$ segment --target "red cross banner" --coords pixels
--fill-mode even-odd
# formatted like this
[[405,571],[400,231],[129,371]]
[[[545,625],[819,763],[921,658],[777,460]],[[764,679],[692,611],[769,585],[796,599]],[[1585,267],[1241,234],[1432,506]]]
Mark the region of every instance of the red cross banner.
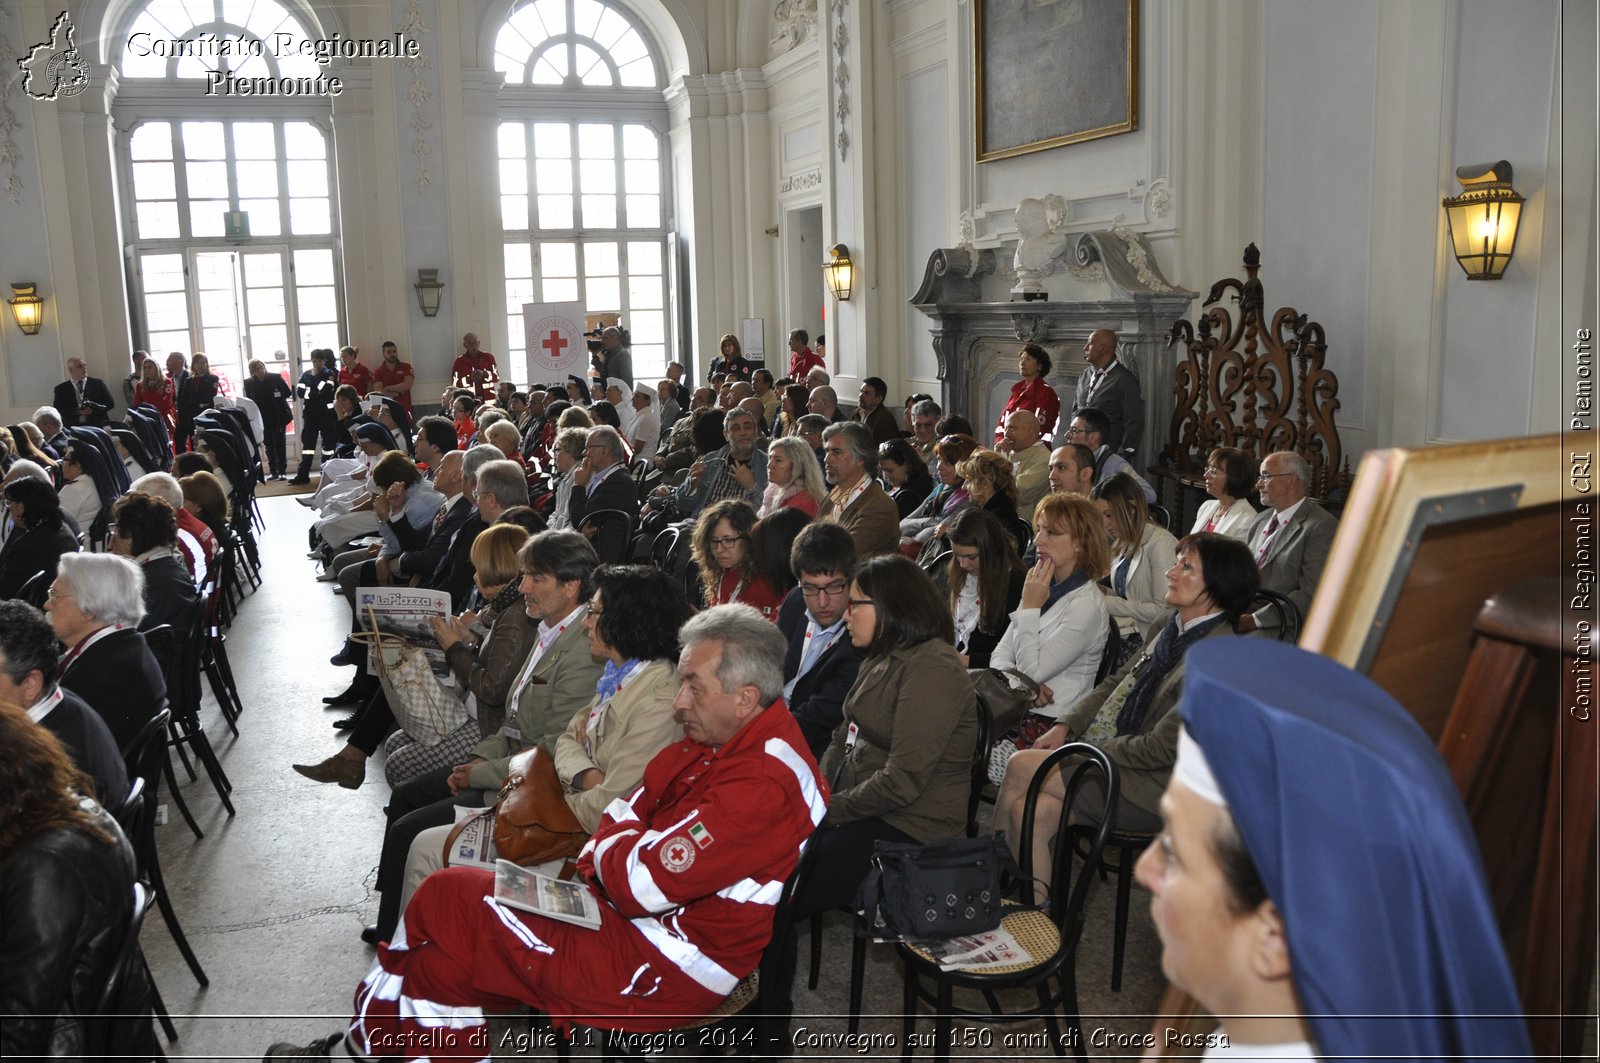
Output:
[[529,380],[534,383],[561,383],[569,374],[586,375],[588,360],[584,335],[586,317],[583,304],[578,302],[558,303],[524,303],[522,307]]

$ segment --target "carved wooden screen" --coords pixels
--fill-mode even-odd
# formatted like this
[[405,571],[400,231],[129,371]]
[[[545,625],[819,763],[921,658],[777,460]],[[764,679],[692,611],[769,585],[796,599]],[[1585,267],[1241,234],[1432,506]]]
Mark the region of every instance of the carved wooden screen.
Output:
[[[1352,479],[1333,417],[1339,406],[1337,377],[1323,365],[1327,348],[1322,326],[1290,307],[1280,308],[1266,323],[1264,289],[1258,277],[1261,253],[1252,243],[1244,251],[1245,281],[1227,277],[1211,286],[1197,327],[1184,319],[1173,324],[1168,344],[1182,344],[1183,353],[1175,368],[1175,405],[1168,440],[1152,473],[1162,482],[1163,499],[1181,520],[1191,512],[1188,504],[1197,489],[1207,454],[1218,445],[1239,448],[1259,460],[1272,451],[1293,450],[1306,459],[1311,471],[1310,494],[1338,509]],[[1231,290],[1238,305],[1237,317],[1221,301]],[[1176,493],[1169,498],[1165,489],[1170,484]]]

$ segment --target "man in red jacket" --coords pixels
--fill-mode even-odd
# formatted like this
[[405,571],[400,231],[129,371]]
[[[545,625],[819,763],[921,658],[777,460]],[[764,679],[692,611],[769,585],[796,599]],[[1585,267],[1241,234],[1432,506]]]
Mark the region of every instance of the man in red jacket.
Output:
[[808,346],[808,333],[803,329],[795,329],[790,331],[787,338],[789,348],[791,352],[788,375],[793,381],[804,382],[807,373],[813,368],[825,368],[824,358]]
[[559,1027],[576,1021],[635,1031],[663,1031],[710,1012],[758,965],[771,936],[775,903],[804,843],[826,813],[828,790],[782,697],[785,640],[777,628],[748,606],[734,604],[705,610],[683,626],[677,707],[687,738],[657,753],[637,790],[609,806],[579,859],[578,872],[600,903],[601,925],[595,930],[520,911],[494,900],[494,875],[469,868],[447,868],[427,878],[414,896],[390,945],[380,946],[377,961],[358,990],[350,1030],[304,1048],[281,1044],[268,1049],[267,1058],[325,1058],[338,1046],[358,1057],[486,1058],[491,1048],[483,1014],[528,1004],[549,1014]]

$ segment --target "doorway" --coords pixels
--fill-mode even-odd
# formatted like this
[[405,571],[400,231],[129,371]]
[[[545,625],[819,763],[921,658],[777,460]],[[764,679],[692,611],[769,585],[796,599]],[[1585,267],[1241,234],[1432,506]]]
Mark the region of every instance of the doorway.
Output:
[[825,312],[822,265],[824,258],[822,205],[786,210],[783,228],[785,261],[784,317],[767,336],[767,364],[777,378],[785,375],[788,363],[787,333],[794,328],[805,329],[813,344],[817,335],[825,330]]

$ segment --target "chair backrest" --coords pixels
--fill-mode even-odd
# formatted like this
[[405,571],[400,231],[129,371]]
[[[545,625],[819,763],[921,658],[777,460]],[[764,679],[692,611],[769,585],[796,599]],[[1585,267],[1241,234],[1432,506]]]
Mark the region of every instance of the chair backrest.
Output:
[[984,698],[974,698],[978,730],[975,753],[972,765],[967,814],[966,833],[969,838],[977,837],[977,814],[985,788],[988,784],[988,766],[994,740],[993,731],[993,716]]
[[759,964],[759,984],[756,1013],[762,1015],[772,1014],[773,1009],[765,995],[783,983],[780,976],[785,959],[784,955],[794,920],[794,898],[799,895],[814,871],[815,830],[804,844],[795,868],[785,882],[775,907],[771,938]]
[[621,527],[620,542],[622,547],[620,556],[608,556],[596,545],[596,551],[601,553],[600,560],[604,563],[625,563],[628,559],[627,554],[631,541],[636,515],[621,509],[610,508],[597,510],[587,513],[580,523],[578,530],[586,526],[597,528],[593,541],[599,540],[606,525],[620,523]]
[[142,816],[146,802],[147,783],[143,778],[132,778],[128,793],[121,806],[112,815],[136,851],[138,847],[137,839],[142,821]]
[[[1084,904],[1098,870],[1106,840],[1115,827],[1114,815],[1118,800],[1119,782],[1116,768],[1103,751],[1087,743],[1077,742],[1058,747],[1042,762],[1029,783],[1024,800],[1019,847],[1020,868],[1025,878],[1032,875],[1033,836],[1039,794],[1052,771],[1063,773],[1064,795],[1059,822],[1053,825],[1058,840],[1050,901],[1050,914],[1062,931],[1064,947],[1073,945],[1082,929]],[[1068,882],[1068,871],[1074,848],[1067,836],[1070,818],[1094,824],[1087,857],[1073,881]],[[1100,793],[1092,803],[1085,788],[1094,776],[1099,776]]]
[[1176,534],[1172,526],[1173,519],[1170,511],[1161,505],[1152,503],[1147,505],[1149,519],[1168,531]]
[[48,589],[51,582],[49,570],[41,570],[26,580],[18,590],[14,597],[18,600],[42,609],[48,593]]
[[153,902],[154,892],[146,882],[137,881],[132,885],[133,901],[131,909],[123,924],[122,935],[110,969],[92,1013],[83,1019],[86,1057],[109,1057],[121,1047],[113,1042],[118,1019],[134,1017],[125,1015],[129,987],[139,954],[139,937],[143,922]]
[[1301,612],[1297,605],[1285,595],[1262,587],[1257,592],[1249,607],[1251,613],[1263,608],[1271,609],[1277,621],[1276,634],[1278,640],[1293,643],[1297,642],[1302,620]]
[[1108,630],[1101,659],[1098,666],[1094,682],[1096,687],[1115,671],[1123,642],[1118,623],[1114,616],[1108,620]]

